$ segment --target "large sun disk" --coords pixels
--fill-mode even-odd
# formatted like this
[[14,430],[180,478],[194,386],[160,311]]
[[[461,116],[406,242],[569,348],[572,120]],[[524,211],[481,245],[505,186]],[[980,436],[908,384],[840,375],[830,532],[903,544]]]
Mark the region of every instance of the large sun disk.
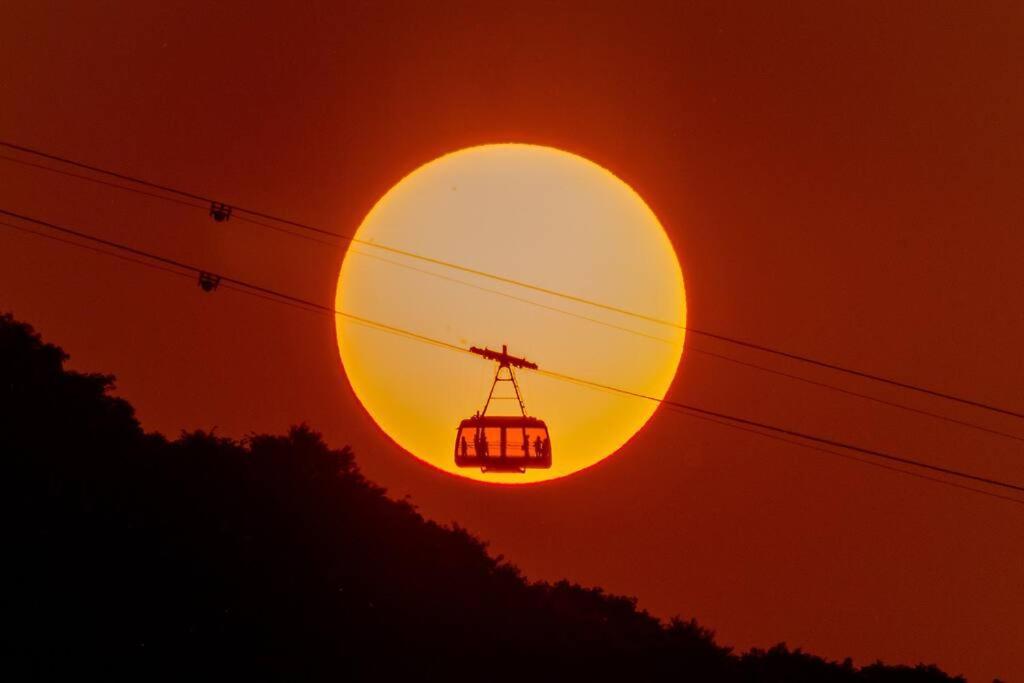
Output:
[[[471,345],[508,348],[547,369],[661,398],[675,376],[682,350],[686,313],[682,273],[673,247],[654,213],[630,187],[607,170],[579,156],[548,147],[506,144],[468,148],[434,160],[405,177],[380,199],[362,223],[342,264],[335,303],[341,311],[467,348]],[[423,343],[337,317],[338,346],[349,383],[368,413],[395,442],[419,459],[451,473],[487,482],[530,483],[568,475],[606,458],[643,427],[657,406],[652,402],[581,386],[522,370],[518,374],[529,414],[545,420],[552,436],[552,469],[500,474],[454,466],[454,434],[460,420],[482,408],[496,367],[480,358]],[[505,278],[501,281],[374,247],[384,245]],[[488,412],[517,413],[515,401],[497,400]],[[644,315],[648,320],[581,303],[580,298]],[[511,284],[509,279],[573,296],[575,300]]]

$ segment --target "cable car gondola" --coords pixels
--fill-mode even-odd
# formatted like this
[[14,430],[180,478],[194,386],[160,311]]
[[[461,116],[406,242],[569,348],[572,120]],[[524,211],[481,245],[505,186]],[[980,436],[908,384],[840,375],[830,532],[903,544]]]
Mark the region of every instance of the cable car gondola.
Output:
[[[486,348],[470,347],[471,352],[498,363],[498,367],[486,402],[482,411],[472,417],[462,420],[457,431],[454,450],[455,462],[458,467],[478,467],[483,472],[506,472],[525,473],[527,469],[546,469],[551,467],[551,444],[546,424],[540,419],[528,416],[512,368],[537,369],[537,365],[523,358],[511,356],[507,353],[507,346],[503,345],[501,353]],[[504,397],[494,397],[494,391],[499,382],[509,382],[513,387],[521,415],[486,415],[492,400]]]

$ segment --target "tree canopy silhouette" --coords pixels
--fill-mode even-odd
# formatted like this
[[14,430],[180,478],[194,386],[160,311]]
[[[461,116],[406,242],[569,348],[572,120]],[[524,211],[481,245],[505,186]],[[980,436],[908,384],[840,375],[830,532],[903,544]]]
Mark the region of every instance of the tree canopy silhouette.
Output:
[[312,429],[299,425],[283,436],[255,435],[239,442],[202,432],[186,433],[174,441],[142,430],[129,403],[111,395],[113,376],[66,371],[66,353],[42,341],[30,326],[0,315],[0,451],[4,459],[10,545],[9,623],[16,626],[14,666],[35,678],[131,677],[137,679],[203,677],[219,674],[263,680],[384,679],[396,676],[505,679],[527,675],[535,679],[624,676],[630,680],[916,682],[955,681],[934,666],[903,667],[832,662],[783,646],[737,654],[715,643],[712,633],[691,620],[663,622],[636,608],[635,600],[568,583],[528,582],[514,565],[489,555],[484,544],[462,528],[437,525],[362,476],[349,449],[330,449]]

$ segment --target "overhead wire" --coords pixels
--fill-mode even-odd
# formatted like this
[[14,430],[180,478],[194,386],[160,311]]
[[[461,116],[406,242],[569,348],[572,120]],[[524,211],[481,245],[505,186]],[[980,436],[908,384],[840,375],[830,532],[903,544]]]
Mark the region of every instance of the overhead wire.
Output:
[[[234,210],[242,213],[365,246],[501,282],[658,324],[681,329],[699,335],[858,377],[1012,417],[1024,419],[1024,412],[894,379],[796,353],[785,351],[776,347],[684,325],[679,323],[530,283],[375,242],[361,240],[355,237],[231,203]],[[5,140],[0,140],[0,146],[122,180],[208,204],[216,202],[213,198],[104,168]],[[139,189],[109,183],[104,183],[123,190],[134,191]],[[45,170],[68,173],[40,165],[34,165]],[[103,181],[74,174],[69,174],[86,180]],[[309,237],[291,231],[281,230],[298,237]],[[159,195],[144,193],[158,198],[173,199]],[[258,223],[272,229],[278,229],[268,224]],[[239,216],[252,222],[248,217]]]
[[580,314],[494,289],[481,286],[469,282],[417,267],[351,248],[348,253],[372,259],[398,267],[416,272],[478,290],[513,300],[595,324],[668,344],[677,344],[680,342],[650,334]]
[[[967,421],[880,398],[771,368],[691,346],[689,351],[716,358],[764,372],[781,376],[840,393],[998,436],[1024,442],[1022,437]],[[637,336],[674,345],[676,341],[532,300],[495,289],[486,287],[356,249],[349,249],[348,253],[371,259],[506,298]],[[134,188],[0,154],[0,159],[124,190],[141,193],[146,196],[172,201],[189,207],[206,210],[206,206]],[[239,219],[275,231],[330,246],[339,246],[337,242],[332,242],[240,215]],[[719,338],[711,333],[692,329],[689,331]],[[767,350],[760,346],[751,345],[754,349]]]
[[[350,320],[441,347],[468,352],[460,346],[358,316],[321,304],[229,276],[217,274],[220,282],[232,284],[269,296],[277,297],[298,304],[339,315]],[[0,208],[0,214],[38,225],[151,260],[163,265],[190,271],[196,274],[213,273],[200,267],[83,232]]]
[[[1017,504],[1024,505],[1023,500],[916,472],[906,470],[834,450],[826,449],[790,438],[783,437],[702,415],[675,410],[691,417],[733,429],[746,432],[806,449],[831,455],[881,469]],[[193,274],[187,273],[113,251],[70,240],[5,221],[0,221],[0,225],[26,233],[30,235],[61,243],[164,272],[173,275],[192,279]],[[321,314],[327,312],[320,309],[294,303],[232,285],[227,283],[224,288],[267,301],[296,308],[304,311]],[[366,326],[375,329],[371,324]]]
[[1007,432],[987,427],[974,423],[870,395],[854,391],[832,384],[815,380],[739,359],[723,354],[689,346],[686,350],[767,373],[783,377],[846,395],[917,414],[982,432],[1024,443],[1024,437]]
[[739,431],[745,432],[792,445],[805,449],[842,458],[848,460],[900,474],[960,489],[1019,504],[1024,506],[1024,500],[947,480],[937,477],[892,466],[882,462],[878,462],[839,451],[803,442],[796,439],[762,431],[705,415],[699,414],[671,405],[664,406],[677,413]]
[[[725,422],[730,426],[758,433],[767,432],[835,448],[839,448],[865,455],[1017,492],[1024,492],[1024,486],[874,449],[867,448],[795,430],[699,407],[549,370],[539,369],[537,373],[556,379],[650,401],[692,414]],[[354,322],[442,348],[465,353],[472,353],[466,348],[392,325],[347,313],[338,309],[236,278],[219,275],[221,281],[281,302],[339,315]],[[202,275],[210,272],[200,267],[67,227],[0,208],[0,214],[40,226],[163,264]],[[149,264],[140,260],[143,265]]]
[[162,264],[154,263],[120,253],[102,248],[53,235],[24,226],[0,220],[0,225],[45,239],[69,245],[129,262],[134,263],[190,279],[194,279],[194,273],[174,269]]
[[208,206],[204,204],[198,204],[193,201],[185,201],[172,196],[158,194],[111,182],[90,176],[52,167],[5,155],[0,155],[1,160],[77,179],[124,191],[132,192],[140,195],[162,200],[198,209],[207,210]]
[[610,391],[709,416],[731,421],[743,425],[802,439],[829,446],[842,448],[867,455],[934,471],[1016,491],[1024,492],[1024,486],[1018,484],[1001,481],[929,463],[847,443],[837,440],[813,435],[793,429],[785,428],[698,407],[665,398],[661,398],[638,392],[539,368],[536,372],[553,378]]
[[815,359],[807,356],[788,352],[772,347],[743,340],[737,338],[688,327],[687,331],[707,337],[817,366],[913,391],[1013,417],[1024,419],[1024,413],[983,402],[891,379],[878,375],[849,368],[832,363]]
[[[896,473],[951,487],[1024,506],[1024,501],[1012,497],[950,481],[920,473],[906,470],[834,450],[826,449],[789,438],[783,437],[698,414],[676,410],[682,414],[733,429],[746,432],[806,449],[827,454]],[[191,278],[191,275],[156,264],[70,240],[65,239],[11,223],[0,221],[0,225],[16,229],[34,236],[51,240],[148,267],[154,268],[173,275]],[[228,284],[225,288],[274,303],[285,305],[309,312],[318,313],[325,313],[325,311],[272,297]],[[368,325],[371,329],[375,329],[373,325]]]
[[[1024,442],[1024,437],[911,406],[843,388],[832,384],[811,379],[735,358],[727,355],[694,347],[689,345],[687,351],[726,361],[763,372],[780,376],[821,388],[954,424],[1004,438]],[[483,287],[469,282],[358,250],[350,248],[348,253],[368,258],[482,291],[600,325],[667,344],[678,344],[678,341],[649,334],[563,309],[551,306],[523,297],[516,296],[499,290]]]

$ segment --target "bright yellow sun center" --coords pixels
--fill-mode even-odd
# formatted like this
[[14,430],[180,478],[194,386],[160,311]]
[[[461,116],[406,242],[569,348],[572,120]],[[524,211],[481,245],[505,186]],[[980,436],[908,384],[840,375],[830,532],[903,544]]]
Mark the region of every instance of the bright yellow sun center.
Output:
[[[339,311],[463,347],[484,346],[523,356],[547,370],[662,398],[674,377],[683,348],[686,307],[682,272],[670,241],[653,212],[631,188],[607,170],[579,156],[548,147],[514,144],[472,147],[436,159],[403,178],[370,210],[345,256],[338,281],[336,304]],[[454,455],[458,423],[483,408],[497,365],[482,358],[417,341],[337,316],[337,338],[342,361],[353,390],[376,423],[405,450],[443,471],[486,482],[529,483],[565,476],[601,461],[624,445],[655,412],[654,402],[570,383],[525,369],[516,371],[528,414],[545,421],[550,434],[552,466],[520,473],[499,473],[456,467]],[[403,255],[382,246],[436,259],[669,322],[658,323]],[[520,414],[518,402],[494,400],[486,414]],[[511,385],[498,385],[496,396],[511,396]]]

